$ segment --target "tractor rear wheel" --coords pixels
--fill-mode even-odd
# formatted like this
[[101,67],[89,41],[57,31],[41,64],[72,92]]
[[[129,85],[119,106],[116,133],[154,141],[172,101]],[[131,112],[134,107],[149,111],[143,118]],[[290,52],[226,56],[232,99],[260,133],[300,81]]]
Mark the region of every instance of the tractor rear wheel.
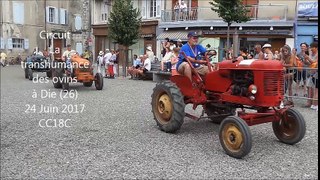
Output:
[[240,159],[241,158],[245,156],[251,151],[252,143],[251,131],[250,131],[249,127],[246,122],[242,119],[236,116],[230,116],[225,118],[222,122],[220,126],[219,132],[219,136],[220,142],[223,148],[229,156]]
[[306,130],[306,126],[305,121],[302,115],[297,110],[293,109],[288,109],[279,121],[272,122],[272,126],[275,136],[283,143],[292,145],[302,140],[305,134]]
[[169,81],[164,81],[157,84],[153,90],[152,99],[151,106],[152,104],[152,111],[155,120],[160,129],[168,133],[173,133],[180,129],[184,121],[185,113],[185,107],[184,98],[179,89],[176,85]]
[[95,84],[96,90],[102,90],[103,88],[103,77],[101,73],[96,73],[95,78]]
[[93,81],[89,81],[91,82],[83,82],[83,85],[86,87],[91,87],[93,83]]
[[[235,115],[235,109],[230,107],[220,108],[216,106],[209,104],[205,106],[207,107],[206,108],[205,111],[206,113],[209,117],[212,123],[220,124],[223,120],[224,119],[229,116]],[[220,115],[222,116],[219,116]],[[210,117],[211,116],[213,117]]]

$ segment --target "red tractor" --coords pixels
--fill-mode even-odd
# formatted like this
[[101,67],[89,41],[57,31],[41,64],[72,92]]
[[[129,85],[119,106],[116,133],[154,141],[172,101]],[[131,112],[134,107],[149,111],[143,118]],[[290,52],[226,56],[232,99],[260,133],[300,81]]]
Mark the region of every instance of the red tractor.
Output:
[[[220,123],[219,134],[220,143],[228,155],[237,158],[241,158],[247,155],[251,151],[252,143],[252,139],[249,126],[270,122],[272,122],[272,127],[275,135],[281,142],[292,145],[301,141],[305,134],[306,129],[305,120],[301,114],[290,106],[282,106],[281,103],[284,99],[284,70],[282,64],[278,61],[252,60],[244,60],[240,61],[232,60],[226,60],[219,63],[217,68],[213,69],[206,57],[208,63],[209,71],[207,75],[201,76],[196,72],[190,61],[187,60],[192,69],[192,82],[185,76],[177,74],[171,77],[169,81],[164,81],[157,84],[153,91],[152,100],[152,111],[157,124],[163,132],[173,133],[180,129],[184,121],[185,116],[197,120],[204,118],[209,118],[215,123]],[[203,108],[201,117],[196,117],[185,112],[185,106],[192,103],[194,111],[200,104]],[[207,117],[203,117],[204,113],[206,113]]]

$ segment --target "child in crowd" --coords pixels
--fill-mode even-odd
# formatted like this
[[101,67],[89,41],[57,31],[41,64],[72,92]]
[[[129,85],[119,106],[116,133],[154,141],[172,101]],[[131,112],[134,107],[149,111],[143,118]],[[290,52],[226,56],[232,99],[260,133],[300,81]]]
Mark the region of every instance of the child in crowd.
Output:
[[170,60],[171,60],[171,66],[172,64],[171,68],[172,74],[173,75],[179,74],[178,73],[176,69],[176,65],[179,59],[178,58],[180,50],[181,49],[177,47],[173,49],[173,53],[172,56]]

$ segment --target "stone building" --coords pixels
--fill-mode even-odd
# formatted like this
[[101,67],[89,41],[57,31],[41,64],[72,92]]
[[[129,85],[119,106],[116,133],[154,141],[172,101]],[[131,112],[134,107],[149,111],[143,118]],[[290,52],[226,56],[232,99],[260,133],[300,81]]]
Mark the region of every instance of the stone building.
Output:
[[0,50],[5,51],[8,55],[8,57],[17,57],[19,54],[24,58],[32,53],[35,48],[41,50],[47,49],[54,53],[55,57],[60,57],[62,52],[66,46],[66,44],[69,44],[81,54],[85,48],[90,48],[90,34],[91,30],[90,13],[90,5],[89,0],[70,0],[66,1],[62,0],[30,0],[26,1],[19,0],[15,1],[0,1]]

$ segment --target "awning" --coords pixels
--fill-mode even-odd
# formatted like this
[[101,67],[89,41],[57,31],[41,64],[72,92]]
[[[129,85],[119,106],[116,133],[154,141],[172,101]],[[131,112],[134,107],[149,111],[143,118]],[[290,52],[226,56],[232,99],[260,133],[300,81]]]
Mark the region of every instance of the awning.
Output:
[[188,31],[166,31],[164,32],[159,35],[158,34],[157,40],[164,40],[166,38],[170,38],[168,39],[173,40],[175,41],[179,39],[182,39],[180,40],[184,41],[188,40],[187,35],[188,35]]

